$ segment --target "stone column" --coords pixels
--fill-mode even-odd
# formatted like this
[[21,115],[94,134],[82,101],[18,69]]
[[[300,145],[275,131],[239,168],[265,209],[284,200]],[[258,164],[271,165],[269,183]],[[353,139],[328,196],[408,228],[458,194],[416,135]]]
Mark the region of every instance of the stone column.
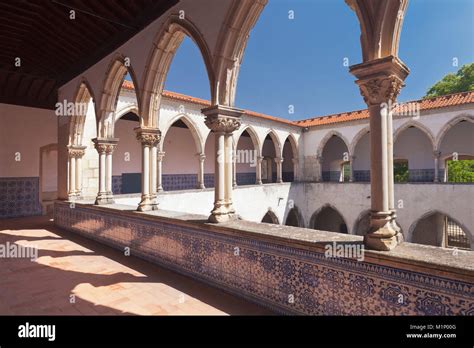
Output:
[[237,166],[236,157],[236,153],[234,150],[233,161],[233,186],[234,188],[238,186],[237,183]]
[[204,166],[206,155],[203,153],[202,153],[197,154],[197,155],[199,163],[198,172],[198,189],[205,189],[204,176]]
[[76,174],[76,157],[72,156],[73,157],[69,157],[69,190],[68,194],[70,199],[75,199],[76,195],[76,180],[75,182]]
[[109,198],[109,199],[113,200],[112,181],[112,158],[113,152],[115,148],[115,145],[108,145],[106,149],[106,178],[106,191]]
[[350,167],[350,175],[349,182],[353,182],[355,181],[354,172],[353,166],[355,158],[357,158],[353,155],[352,155],[349,157],[350,159],[349,163]]
[[201,110],[206,117],[205,124],[215,133],[216,143],[215,184],[215,196],[214,207],[209,218],[209,222],[217,223],[232,220],[237,218],[232,202],[233,164],[233,144],[232,133],[240,127],[243,110],[219,105],[215,105]]
[[279,157],[276,157],[274,160],[276,164],[276,183],[281,183],[283,182],[282,175],[282,166],[283,158]]
[[100,138],[93,139],[95,147],[99,154],[99,191],[95,203],[96,205],[109,204],[114,203],[112,189],[112,154],[118,142],[118,139]]
[[435,151],[433,152],[434,160],[434,181],[435,183],[439,183],[440,182],[439,175],[439,160],[441,155],[441,151]]
[[157,147],[161,137],[161,133],[158,129],[150,128],[143,128],[137,127],[135,131],[137,135],[137,140],[141,142],[142,148],[142,194],[140,202],[137,209],[139,211],[147,211],[157,209],[158,205],[156,201],[157,179]]
[[393,181],[393,149],[392,140],[393,136],[391,126],[392,110],[398,94],[403,86],[403,82],[410,70],[396,57],[390,56],[384,58],[373,60],[352,66],[350,70],[358,79],[356,82],[359,86],[363,97],[368,106],[370,118],[371,164],[371,219],[369,232],[364,238],[364,243],[368,248],[378,250],[391,250],[403,239],[395,220]]
[[257,156],[256,176],[256,183],[257,185],[261,185],[263,184],[262,179],[262,163],[264,159],[264,157],[262,156]]
[[162,192],[163,191],[162,182],[162,162],[165,155],[165,152],[158,152],[157,155],[157,190],[158,192]]
[[76,199],[82,195],[82,157],[84,156],[86,147],[84,146],[68,146],[68,199]]
[[299,181],[299,162],[297,158],[292,158],[293,167],[293,171],[294,175],[293,181]]

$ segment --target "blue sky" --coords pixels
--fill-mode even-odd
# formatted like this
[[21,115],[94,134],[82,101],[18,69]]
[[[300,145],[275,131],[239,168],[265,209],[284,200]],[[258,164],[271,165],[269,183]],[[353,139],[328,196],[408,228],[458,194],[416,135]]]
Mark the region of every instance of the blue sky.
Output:
[[[354,78],[343,63],[344,58],[349,58],[349,65],[361,63],[361,52],[359,40],[360,30],[356,16],[342,0],[270,0],[250,36],[241,68],[237,87],[236,106],[290,119],[298,119],[365,108]],[[474,0],[410,0],[401,36],[399,56],[412,71],[398,100],[405,101],[423,97],[429,87],[449,72],[455,72],[464,64],[474,62]],[[210,98],[207,74],[199,51],[191,40],[185,39],[176,54],[167,77],[165,88],[174,91],[206,99]],[[288,20],[288,13],[292,9],[296,17],[292,20]],[[288,114],[288,105],[294,105],[294,114]],[[453,58],[457,58],[459,66],[453,66]]]

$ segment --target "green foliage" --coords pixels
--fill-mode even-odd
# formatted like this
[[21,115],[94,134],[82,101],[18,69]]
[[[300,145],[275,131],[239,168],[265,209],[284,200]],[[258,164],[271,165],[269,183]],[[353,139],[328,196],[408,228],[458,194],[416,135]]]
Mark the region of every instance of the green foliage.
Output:
[[448,168],[448,182],[474,182],[474,160],[450,160],[447,162]]
[[394,163],[394,182],[408,182],[409,178],[408,162],[406,161],[397,161],[395,162]]
[[346,182],[350,180],[350,170],[351,172],[350,164],[346,163],[343,166],[343,181]]
[[474,91],[474,63],[470,63],[465,65],[460,68],[456,74],[449,73],[441,80],[431,87],[424,98],[428,98],[440,96],[455,93],[470,91]]

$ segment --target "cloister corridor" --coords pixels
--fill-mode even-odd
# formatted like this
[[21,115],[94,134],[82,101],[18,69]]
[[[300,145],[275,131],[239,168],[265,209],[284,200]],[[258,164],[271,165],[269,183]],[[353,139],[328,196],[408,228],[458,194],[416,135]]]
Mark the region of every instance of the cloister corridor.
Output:
[[127,256],[104,245],[63,230],[55,226],[50,216],[10,219],[2,224],[0,235],[0,244],[14,243],[24,246],[36,246],[39,250],[38,257],[34,263],[27,259],[8,259],[1,262],[0,277],[2,281],[2,290],[0,294],[0,312],[4,315],[267,315],[272,313],[268,310],[205,284],[183,276],[132,256]]

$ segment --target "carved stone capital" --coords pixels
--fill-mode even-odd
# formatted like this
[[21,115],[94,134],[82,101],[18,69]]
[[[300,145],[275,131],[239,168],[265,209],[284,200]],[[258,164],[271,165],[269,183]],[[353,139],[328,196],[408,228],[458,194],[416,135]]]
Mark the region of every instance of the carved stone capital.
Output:
[[433,151],[433,154],[434,158],[439,159],[441,156],[441,151]]
[[240,109],[218,105],[216,105],[208,108],[202,109],[202,113],[206,116],[205,123],[208,128],[212,131],[216,133],[227,133],[229,134],[236,130],[240,128],[241,122],[241,117],[244,111]]
[[165,155],[165,154],[166,153],[161,151],[157,153],[157,159],[158,161],[162,161]]
[[368,106],[377,105],[388,102],[395,102],[396,99],[401,90],[404,85],[403,81],[395,75],[390,75],[388,76],[381,76],[370,79],[364,80],[358,80],[357,83],[359,86],[362,97],[363,96],[364,100]]
[[280,164],[278,163],[282,163],[284,159],[280,157],[275,157],[277,158],[274,158],[275,163]]
[[100,138],[94,138],[96,139],[92,139],[94,143],[95,148],[98,152],[100,154],[112,154],[114,150],[118,143],[118,139]]
[[409,73],[409,70],[398,57],[389,56],[365,62],[357,65],[351,66],[350,72],[358,78],[356,82],[365,101],[368,106],[379,105],[383,103],[394,103],[401,89],[404,85],[404,81]]
[[153,128],[141,128],[139,127],[134,129],[136,133],[136,136],[137,140],[141,142],[142,146],[149,147],[154,147],[158,145],[160,140],[161,140],[161,131],[157,129]]
[[81,158],[84,156],[86,147],[78,146],[69,146],[68,149],[68,154],[69,158]]

